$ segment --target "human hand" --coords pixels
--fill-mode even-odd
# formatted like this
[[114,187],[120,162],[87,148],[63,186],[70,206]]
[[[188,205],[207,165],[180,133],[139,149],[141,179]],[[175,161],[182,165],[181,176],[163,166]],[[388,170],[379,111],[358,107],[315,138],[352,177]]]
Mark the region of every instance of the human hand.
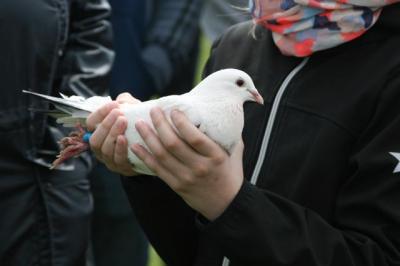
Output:
[[231,202],[239,191],[243,181],[243,169],[242,164],[243,142],[240,142],[230,156],[218,145],[195,127],[181,111],[171,111],[171,119],[177,131],[176,132],[166,118],[163,112],[158,107],[151,110],[151,116],[155,131],[143,121],[136,122],[136,128],[146,144],[149,150],[138,144],[133,144],[131,148],[134,153],[154,172],[178,194],[185,200],[187,204],[210,220],[217,218]]
[[138,174],[133,171],[132,166],[129,162],[127,156],[128,143],[126,138],[124,135],[127,125],[127,119],[119,108],[121,104],[136,104],[140,101],[131,96],[129,93],[123,93],[118,96],[116,100],[100,108],[88,117],[86,122],[89,131],[94,131],[90,139],[90,146],[97,159],[105,164],[107,168],[114,172],[127,176],[132,176]]

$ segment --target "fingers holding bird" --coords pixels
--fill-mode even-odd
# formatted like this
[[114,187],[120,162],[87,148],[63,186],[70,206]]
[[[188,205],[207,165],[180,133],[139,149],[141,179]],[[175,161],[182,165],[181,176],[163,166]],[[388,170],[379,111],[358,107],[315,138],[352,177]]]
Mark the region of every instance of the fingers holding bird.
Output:
[[[119,127],[115,128],[114,125],[119,117],[123,115],[122,111],[118,109],[112,109],[109,113],[97,126],[90,139],[90,144],[93,152],[101,159],[110,155],[106,154],[102,154],[104,143],[105,140],[111,138],[109,135],[110,132],[113,127],[115,132],[115,130],[121,128]],[[105,150],[113,149],[114,144],[112,147],[109,147]],[[112,137],[115,140],[116,136],[114,134]],[[124,134],[122,130],[120,134]]]
[[99,124],[109,115],[112,110],[118,108],[119,106],[119,104],[117,102],[113,101],[101,107],[93,113],[89,115],[89,116],[86,121],[86,124],[89,131],[91,132],[95,130],[98,124]]
[[[111,127],[108,132],[106,137],[105,138],[101,147],[101,149],[102,159],[110,164],[115,164],[114,160],[115,158],[115,151],[117,143],[117,139],[119,136],[124,134],[127,127],[127,120],[123,115],[119,115],[116,119],[114,124]],[[126,154],[126,149],[125,152]]]
[[113,109],[96,128],[90,139],[91,148],[98,159],[102,162],[112,171],[128,176],[136,175],[132,168],[127,156],[128,142],[124,135],[128,122],[123,113],[118,109]]
[[243,176],[241,164],[241,156],[243,149],[239,147],[235,156],[229,156],[220,146],[216,144],[191,123],[183,113],[177,112],[172,112],[172,122],[176,129],[171,125],[163,112],[154,108],[151,112],[151,117],[154,129],[143,121],[136,123],[136,127],[148,149],[138,144],[131,145],[132,151],[154,172],[187,202],[189,206],[197,210],[208,218],[213,219],[220,215],[239,190],[243,180]]
[[[166,136],[159,136],[166,134],[154,131],[148,124],[143,121],[138,121],[135,126],[142,138],[148,148],[149,152],[143,147],[136,144],[132,146],[133,152],[155,173],[160,177],[165,179],[164,181],[171,185],[175,182],[175,173],[178,172],[183,175],[188,172],[187,166],[173,155],[164,144],[162,140]],[[163,121],[167,124],[169,122]]]
[[138,174],[133,170],[132,164],[129,161],[127,156],[128,142],[125,136],[123,135],[119,135],[116,140],[114,151],[114,154],[112,162],[105,165],[110,169],[110,170],[121,174],[125,176],[133,176]]
[[[184,114],[178,111],[171,114],[172,125],[159,107],[151,110],[152,127],[144,121],[137,122],[135,126],[147,148],[138,144],[131,145],[131,149],[146,165],[152,171],[162,179],[192,207],[210,219],[217,218],[238,192],[243,180],[243,173],[241,165],[242,149],[238,149],[237,156],[229,156],[223,149],[194,126]],[[127,125],[127,120],[119,109],[111,109],[113,110],[100,121],[90,140],[91,146],[95,153],[107,166],[111,170],[127,176],[135,175],[127,156],[128,141],[124,135]]]
[[[185,138],[180,135],[180,131],[177,132],[170,123],[162,110],[158,108],[154,108],[150,113],[151,118],[154,126],[157,132],[161,142],[169,152],[181,162],[187,166],[192,167],[191,162],[202,160],[205,158],[200,154],[187,143]],[[194,132],[193,133],[197,135],[202,134],[196,127],[194,127],[188,119],[183,122],[194,128]],[[187,118],[187,117],[181,113],[183,117]]]
[[171,119],[174,125],[178,131],[181,138],[185,140],[188,145],[199,154],[203,156],[208,158],[212,158],[221,159],[227,155],[225,151],[216,143],[203,133],[194,125],[190,121],[186,115],[182,112],[177,110],[171,111]]
[[[177,114],[175,120],[179,122],[175,124],[176,131],[172,126],[162,111],[158,108],[151,109],[151,117],[155,131],[149,125],[142,121],[136,124],[136,128],[150,151],[146,151],[143,147],[136,145],[132,147],[133,152],[153,171],[162,178],[164,173],[167,179],[170,177],[175,180],[181,181],[183,185],[189,185],[195,182],[197,177],[201,177],[206,176],[211,168],[210,159],[197,151],[199,150],[213,154],[224,154],[224,151],[216,144],[196,128],[186,117],[183,113]],[[173,181],[165,180],[168,184]]]

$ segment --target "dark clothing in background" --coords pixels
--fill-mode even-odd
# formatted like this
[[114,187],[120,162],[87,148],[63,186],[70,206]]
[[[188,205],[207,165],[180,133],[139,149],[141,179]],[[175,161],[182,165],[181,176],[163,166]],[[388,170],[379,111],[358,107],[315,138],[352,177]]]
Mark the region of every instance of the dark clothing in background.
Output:
[[[266,102],[263,107],[252,104],[245,105],[244,152],[244,172],[247,179],[233,201],[219,218],[212,222],[203,219],[158,178],[145,176],[124,179],[125,190],[150,241],[169,266],[185,265],[220,266],[224,256],[229,257],[231,266],[285,265],[308,266],[390,266],[400,265],[400,182],[399,161],[391,153],[400,153],[400,52],[400,23],[398,19],[400,4],[385,7],[376,25],[360,38],[332,49],[316,53],[307,59],[283,56],[274,44],[270,32],[257,26],[255,39],[250,33],[254,24],[248,23],[235,26],[214,45],[206,74],[225,68],[236,68],[247,71]],[[249,183],[253,175],[258,178],[256,185]]]
[[[109,0],[112,7],[112,21],[114,33],[114,45],[116,56],[112,72],[112,79],[110,87],[110,93],[113,98],[123,92],[128,92],[140,100],[146,100],[155,95],[159,96],[184,93],[193,87],[194,74],[197,61],[198,33],[198,22],[201,10],[201,0]],[[93,248],[96,265],[101,266],[113,265],[118,266],[126,265],[145,266],[147,261],[147,241],[142,230],[138,224],[122,188],[119,175],[108,171],[103,165],[98,165],[91,174],[92,187],[95,205],[93,220]]]
[[145,99],[151,96],[154,92],[154,86],[150,76],[143,64],[142,53],[146,31],[147,11],[147,5],[145,0],[109,0],[112,10],[112,14],[111,19],[113,27],[114,47],[116,51],[115,61],[112,69],[111,88],[110,94],[114,98],[119,94],[126,91],[130,92],[138,98]]
[[105,0],[39,0],[35,1],[21,0],[1,0],[0,5],[0,76],[1,80],[0,103],[0,202],[0,265],[9,266],[46,265],[69,265],[74,266],[85,265],[92,203],[89,183],[87,177],[91,164],[91,158],[87,155],[68,161],[56,170],[49,170],[50,164],[59,151],[57,142],[64,134],[62,128],[42,114],[30,112],[28,108],[39,109],[48,109],[47,103],[22,94],[22,90],[29,90],[45,94],[56,94],[60,92],[68,95],[75,94],[86,96],[97,94],[103,94],[108,86],[106,75],[110,71],[113,54],[110,48],[111,39],[110,24],[106,20],[110,10]]
[[91,174],[91,180],[94,203],[94,209],[92,219],[92,235],[93,251],[95,266],[146,266],[148,261],[148,242],[133,212],[126,195],[121,185],[120,176],[109,171],[104,165],[99,163],[94,169]]
[[[199,28],[198,24],[202,5],[202,0],[161,0],[145,1],[133,0],[129,1],[121,0],[110,0],[113,10],[113,17],[115,48],[117,52],[113,72],[111,87],[111,95],[115,96],[123,92],[129,92],[135,97],[141,100],[146,100],[155,94],[159,96],[184,93],[192,88],[197,58]],[[136,8],[144,8],[145,12],[140,13]]]

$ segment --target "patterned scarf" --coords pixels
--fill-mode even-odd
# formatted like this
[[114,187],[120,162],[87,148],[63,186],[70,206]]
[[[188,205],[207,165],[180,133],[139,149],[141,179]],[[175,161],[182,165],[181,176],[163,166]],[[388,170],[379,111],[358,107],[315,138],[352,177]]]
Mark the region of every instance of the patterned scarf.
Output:
[[334,47],[359,37],[375,24],[384,6],[400,1],[400,0],[250,0],[250,10],[253,16],[255,23],[259,24],[269,29],[273,32],[273,37],[274,41],[283,54],[300,57],[305,57],[310,55],[316,51],[323,50]]

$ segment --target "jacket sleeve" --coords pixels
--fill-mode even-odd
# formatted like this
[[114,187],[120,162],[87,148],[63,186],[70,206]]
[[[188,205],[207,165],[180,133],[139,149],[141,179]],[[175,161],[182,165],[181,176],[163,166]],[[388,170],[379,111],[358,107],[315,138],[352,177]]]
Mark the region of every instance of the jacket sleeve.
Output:
[[191,56],[193,48],[198,40],[198,28],[202,2],[201,0],[157,0],[150,19],[148,32],[146,37],[144,49],[142,55],[146,68],[152,79],[156,90],[160,93],[169,85],[175,74],[182,70],[187,63],[192,60]]
[[345,181],[338,194],[335,209],[334,222],[329,223],[316,213],[274,193],[255,187],[246,181],[233,202],[218,219],[210,223],[198,222],[200,229],[213,237],[233,264],[248,265],[297,265],[320,266],[325,265],[356,266],[375,266],[400,265],[400,128],[400,70],[398,69],[391,77],[382,91],[376,111],[369,125],[358,140],[357,147],[349,162],[358,170]]
[[103,95],[107,93],[107,89],[109,85],[109,73],[113,62],[114,54],[111,49],[112,43],[112,35],[111,26],[108,20],[110,13],[110,7],[106,0],[72,0],[69,9],[69,26],[68,35],[60,51],[60,61],[57,78],[60,84],[60,91],[68,95],[74,94],[89,97],[95,95]]
[[192,265],[197,252],[198,243],[198,231],[195,225],[195,213],[182,199],[157,177],[147,176],[140,176],[136,177],[122,177],[123,184],[133,210],[152,245],[167,265],[182,266]]

